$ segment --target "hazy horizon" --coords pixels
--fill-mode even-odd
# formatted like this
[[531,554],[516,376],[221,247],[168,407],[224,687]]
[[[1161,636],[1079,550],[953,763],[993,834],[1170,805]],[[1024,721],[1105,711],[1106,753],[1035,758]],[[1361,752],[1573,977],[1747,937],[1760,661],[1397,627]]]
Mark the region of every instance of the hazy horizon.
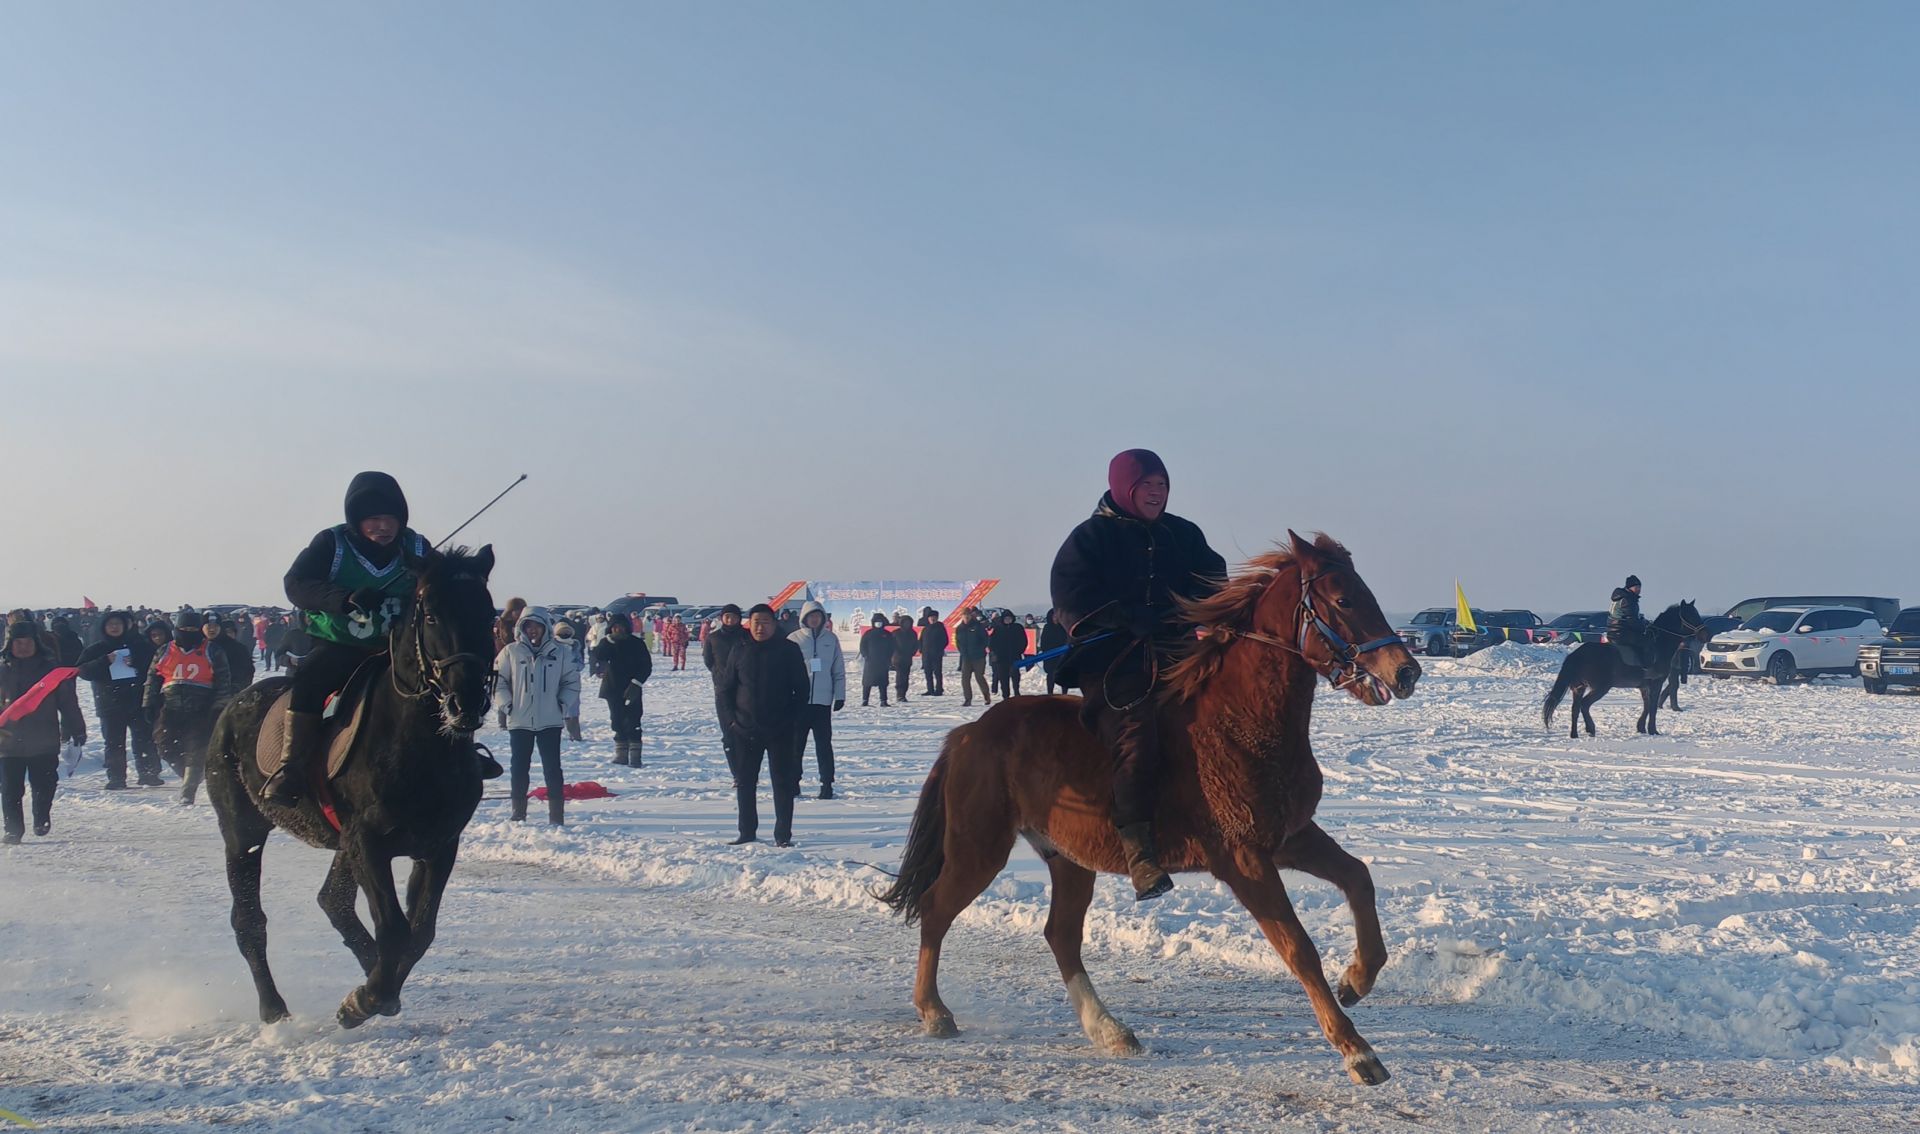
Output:
[[461,538],[496,546],[496,595],[599,603],[632,589],[715,602],[762,596],[794,578],[1002,578],[996,601],[1043,605],[1052,552],[1098,499],[1113,451],[1150,446],[1171,466],[1172,504],[1236,562],[1296,530],[1335,534],[1389,610],[1448,603],[1457,577],[1477,606],[1595,609],[1629,571],[1644,577],[1650,607],[1693,597],[1712,610],[1762,592],[1875,593],[1919,602],[1920,537],[1897,504],[1902,421],[1915,411],[1907,342],[1916,295],[1919,83],[1908,58],[1920,12],[1904,5],[1458,6],[657,4],[99,4],[13,4],[0,48],[0,142],[12,158],[0,200],[0,375],[14,464],[0,604],[283,602],[279,578],[361,469],[386,469],[406,486],[416,528],[436,539],[523,471],[532,478]]

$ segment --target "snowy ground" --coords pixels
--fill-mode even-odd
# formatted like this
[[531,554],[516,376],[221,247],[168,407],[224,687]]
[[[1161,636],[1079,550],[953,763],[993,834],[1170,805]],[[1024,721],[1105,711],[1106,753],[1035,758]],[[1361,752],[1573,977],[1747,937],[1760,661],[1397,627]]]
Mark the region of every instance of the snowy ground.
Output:
[[[942,987],[965,1033],[954,1041],[922,1039],[907,1001],[916,937],[863,893],[897,857],[913,801],[945,729],[973,715],[953,696],[840,714],[840,801],[802,801],[795,850],[721,846],[734,826],[704,671],[659,672],[650,686],[646,769],[611,769],[604,715],[590,704],[588,743],[567,748],[569,778],[602,780],[619,799],[574,806],[566,830],[508,824],[505,799],[489,798],[467,837],[436,945],[408,985],[403,1015],[342,1033],[331,1011],[359,973],[314,904],[326,857],[277,836],[265,851],[272,956],[296,1020],[264,1029],[230,931],[218,836],[208,808],[180,809],[171,792],[101,793],[96,749],[55,804],[53,835],[0,853],[0,1107],[52,1129],[403,1130],[875,1130],[977,1128],[1052,1130],[1911,1130],[1920,1111],[1920,800],[1920,697],[1867,697],[1853,681],[1784,688],[1696,681],[1660,739],[1634,738],[1629,697],[1601,703],[1598,740],[1573,742],[1538,721],[1554,651],[1506,645],[1474,659],[1435,662],[1414,701],[1374,710],[1321,693],[1314,736],[1329,781],[1322,822],[1374,868],[1392,962],[1353,1018],[1395,1076],[1382,1088],[1351,1086],[1291,978],[1222,888],[1197,875],[1148,908],[1103,879],[1089,928],[1093,980],[1148,1048],[1134,1060],[1096,1056],[1069,1011],[1043,940],[1044,870],[1023,855],[950,937]],[[1293,893],[1331,968],[1345,964],[1352,932],[1334,891],[1300,877]]]

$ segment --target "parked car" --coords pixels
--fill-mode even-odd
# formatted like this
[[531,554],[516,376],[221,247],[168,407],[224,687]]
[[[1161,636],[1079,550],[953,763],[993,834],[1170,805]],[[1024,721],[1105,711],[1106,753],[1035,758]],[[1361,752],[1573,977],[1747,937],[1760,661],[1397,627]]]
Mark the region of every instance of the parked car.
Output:
[[642,593],[630,593],[606,603],[603,609],[609,616],[617,615],[629,616],[648,607],[663,605],[678,605],[678,599],[671,596],[653,596]]
[[[1457,607],[1438,607],[1422,610],[1409,621],[1394,629],[1411,653],[1433,656],[1452,656],[1451,642],[1454,631],[1457,627]],[[1485,612],[1472,608],[1471,612],[1477,623]]]
[[1529,635],[1525,632],[1539,629],[1543,624],[1539,616],[1530,610],[1508,609],[1473,613],[1477,629],[1454,628],[1451,641],[1454,656],[1465,656],[1499,643],[1510,640],[1529,641]]
[[1857,607],[1795,605],[1761,611],[1738,628],[1710,639],[1702,655],[1700,671],[1717,677],[1738,676],[1762,677],[1779,686],[1808,675],[1855,673],[1862,642],[1881,636],[1881,625],[1870,611]]
[[[1702,673],[1701,658],[1705,645],[1693,636],[1682,640],[1680,651],[1686,666],[1685,672],[1692,674]],[[1701,622],[1709,641],[1716,636],[1739,628],[1744,620],[1737,619],[1724,615],[1702,616]]]
[[1608,624],[1608,611],[1581,611],[1565,613],[1546,623],[1536,634],[1536,639],[1544,638],[1551,642],[1577,643],[1602,640]]
[[1885,693],[1890,685],[1920,686],[1920,606],[1901,610],[1883,636],[1871,640],[1860,648],[1857,660],[1864,687],[1869,694]]
[[1726,615],[1743,623],[1766,610],[1796,607],[1846,607],[1864,609],[1871,613],[1881,625],[1889,625],[1895,620],[1901,608],[1899,599],[1869,596],[1825,595],[1755,597],[1743,600],[1726,611]]

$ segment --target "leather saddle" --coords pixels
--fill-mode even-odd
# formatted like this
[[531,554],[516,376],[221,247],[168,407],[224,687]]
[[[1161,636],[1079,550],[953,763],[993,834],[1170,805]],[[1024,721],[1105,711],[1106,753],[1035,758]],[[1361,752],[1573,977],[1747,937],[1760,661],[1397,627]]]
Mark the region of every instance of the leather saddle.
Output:
[[[355,670],[343,689],[330,699],[323,713],[324,729],[328,751],[325,774],[328,781],[337,777],[351,758],[374,682],[388,672],[388,657],[384,653],[371,656]],[[291,695],[290,686],[268,708],[259,733],[256,750],[256,762],[263,777],[270,777],[281,767],[284,754],[286,724]]]

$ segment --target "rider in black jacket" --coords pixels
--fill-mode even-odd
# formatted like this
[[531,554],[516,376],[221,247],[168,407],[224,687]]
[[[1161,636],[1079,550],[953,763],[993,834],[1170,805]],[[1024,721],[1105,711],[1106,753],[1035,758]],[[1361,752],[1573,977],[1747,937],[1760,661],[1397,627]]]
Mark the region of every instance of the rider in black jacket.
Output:
[[1083,689],[1088,722],[1113,751],[1115,772],[1114,818],[1126,850],[1138,901],[1156,897],[1173,886],[1158,862],[1153,833],[1161,758],[1155,685],[1165,663],[1192,631],[1179,620],[1177,602],[1211,595],[1225,580],[1226,564],[1194,523],[1165,512],[1169,483],[1165,464],[1151,450],[1135,449],[1119,453],[1109,465],[1109,489],[1092,516],[1075,528],[1058,552],[1051,571],[1052,602],[1075,645],[1059,678]]

